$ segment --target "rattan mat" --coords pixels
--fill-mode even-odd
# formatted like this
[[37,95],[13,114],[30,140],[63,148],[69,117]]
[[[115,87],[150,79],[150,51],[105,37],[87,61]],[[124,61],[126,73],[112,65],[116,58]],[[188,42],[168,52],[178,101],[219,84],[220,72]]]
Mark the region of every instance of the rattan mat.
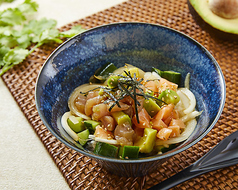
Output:
[[[209,50],[219,63],[225,77],[227,89],[227,94],[225,108],[218,122],[212,130],[198,143],[192,147],[167,161],[162,167],[158,167],[157,171],[144,177],[131,178],[119,177],[108,173],[103,169],[94,161],[68,148],[53,136],[44,125],[39,116],[36,109],[34,97],[36,79],[42,65],[51,52],[56,48],[58,44],[45,45],[33,53],[21,64],[13,68],[2,76],[3,80],[23,112],[61,172],[71,189],[146,189],[159,182],[175,174],[197,160],[224,138],[238,129],[237,118],[238,114],[237,109],[237,97],[238,83],[235,81],[238,76],[238,41],[223,39],[224,34],[218,36],[219,32],[208,26],[196,16],[186,0],[131,0],[83,19],[77,21],[59,29],[62,30],[67,30],[74,25],[79,24],[86,28],[90,28],[104,24],[117,22],[132,21],[145,22],[159,24],[178,30],[188,35],[198,41]],[[238,165],[230,167],[205,174],[178,185],[175,189],[237,189],[238,185]]]

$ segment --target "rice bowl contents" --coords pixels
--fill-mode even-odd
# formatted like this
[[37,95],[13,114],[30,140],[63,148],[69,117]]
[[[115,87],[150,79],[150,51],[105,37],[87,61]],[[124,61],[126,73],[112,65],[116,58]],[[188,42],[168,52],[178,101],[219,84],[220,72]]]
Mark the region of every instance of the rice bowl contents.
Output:
[[161,71],[156,68],[152,68],[151,72],[145,72],[138,68],[131,65],[125,65],[125,67],[117,68],[111,63],[106,63],[103,67],[98,69],[90,79],[88,84],[81,85],[74,90],[70,96],[68,103],[69,111],[64,114],[61,119],[61,123],[66,132],[76,141],[96,154],[103,156],[125,159],[136,159],[139,157],[144,157],[163,153],[175,147],[180,143],[186,140],[192,133],[197,123],[196,118],[202,113],[195,110],[196,102],[195,96],[189,89],[188,85],[183,88],[179,87],[180,79],[180,73],[172,71]]

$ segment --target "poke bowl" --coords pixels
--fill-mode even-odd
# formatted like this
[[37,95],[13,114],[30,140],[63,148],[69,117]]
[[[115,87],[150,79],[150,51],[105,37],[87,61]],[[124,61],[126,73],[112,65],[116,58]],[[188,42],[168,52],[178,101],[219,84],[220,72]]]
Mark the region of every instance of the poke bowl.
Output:
[[[44,124],[55,137],[72,149],[95,160],[108,171],[121,176],[143,176],[161,166],[167,159],[191,147],[199,141],[214,127],[222,112],[225,101],[225,81],[219,65],[210,53],[200,44],[188,36],[175,30],[162,26],[154,24],[131,22],[104,25],[93,28],[79,34],[62,44],[51,54],[42,67],[37,80],[35,97],[37,110]],[[187,103],[182,101],[192,101],[196,103],[183,109],[191,110],[187,116],[178,111],[174,110],[169,122],[159,116],[162,110],[172,105],[173,109]],[[151,90],[149,83],[167,81],[172,82],[176,89],[166,89],[159,91],[157,85],[155,90]],[[86,111],[90,94],[97,93],[96,97],[105,97],[100,103],[107,111],[95,104],[91,104],[90,111]],[[126,126],[122,122],[128,122],[127,129],[134,134],[125,143],[119,139],[127,132],[121,130],[117,133],[118,126]],[[102,117],[112,117],[114,124],[114,129],[105,128]],[[187,120],[189,114],[192,115],[193,126],[185,138],[181,139],[189,125]],[[183,125],[176,131],[180,134],[175,135],[172,120],[183,120]],[[178,81],[170,81],[167,75],[179,75]],[[79,107],[73,105],[78,97],[84,98]],[[151,112],[147,109],[153,105],[146,106],[149,101],[153,102],[156,107]],[[126,98],[131,100],[132,104],[120,102]],[[167,94],[171,92],[175,93],[171,101]],[[81,89],[86,83],[89,87],[85,92]],[[157,125],[154,119],[160,117],[161,122]],[[117,77],[116,85],[110,77]],[[165,137],[161,131],[171,132]],[[142,122],[143,118],[148,118],[148,123]],[[143,110],[147,117],[140,116]],[[180,141],[173,141],[174,139],[180,138]],[[103,137],[104,132],[109,138]],[[153,75],[158,78],[149,78]],[[171,138],[173,143],[168,143]],[[106,77],[100,74],[104,72]],[[137,101],[143,97],[143,101]],[[95,125],[89,122],[94,121]],[[125,105],[125,109],[121,108]],[[79,111],[83,107],[83,111]]]

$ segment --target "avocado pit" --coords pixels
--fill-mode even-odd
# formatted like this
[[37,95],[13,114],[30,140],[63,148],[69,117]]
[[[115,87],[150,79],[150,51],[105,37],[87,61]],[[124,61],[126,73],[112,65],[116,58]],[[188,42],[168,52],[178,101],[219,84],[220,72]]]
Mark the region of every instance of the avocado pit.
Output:
[[238,0],[209,0],[209,7],[213,13],[223,18],[230,19],[238,18]]
[[[238,33],[238,15],[237,18],[230,18],[230,19],[219,16],[213,12],[209,6],[209,3],[213,3],[219,0],[189,0],[189,1],[191,5],[198,14],[203,20],[214,28],[224,32],[233,34],[237,35]],[[236,9],[232,9],[232,12],[230,9],[230,12],[234,13],[232,14],[233,16],[231,17],[235,17],[238,12],[237,7],[238,7],[238,0],[235,0],[233,1],[237,3],[229,5],[235,8],[236,6]],[[223,1],[227,3],[229,1],[231,3],[230,0],[220,0],[221,1]],[[237,10],[237,11],[233,11],[236,10]],[[235,39],[237,38],[236,36]]]

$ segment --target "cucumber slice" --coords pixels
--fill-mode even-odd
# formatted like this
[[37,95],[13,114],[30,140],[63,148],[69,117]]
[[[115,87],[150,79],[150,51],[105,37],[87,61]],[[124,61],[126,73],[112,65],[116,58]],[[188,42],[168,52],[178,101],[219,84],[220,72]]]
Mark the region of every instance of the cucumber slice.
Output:
[[177,145],[175,144],[171,144],[167,147],[162,146],[164,145],[159,145],[155,147],[156,151],[163,153],[164,153],[175,148],[176,148]]
[[118,152],[119,158],[126,159],[134,159],[138,158],[139,152],[139,146],[123,146],[122,148],[122,145],[119,149],[119,154]]
[[166,79],[170,81],[171,82],[176,83],[174,84],[180,85],[181,75],[180,73],[172,71],[163,71],[161,77]]
[[118,68],[112,63],[109,62],[105,64],[101,67],[95,71],[94,75],[90,77],[89,82],[96,83],[102,83],[108,78],[110,73],[114,73],[112,72],[114,71]]
[[94,133],[96,128],[96,126],[100,125],[100,122],[92,120],[88,120],[84,121],[84,124],[87,129],[89,129],[90,133]]
[[152,67],[152,72],[155,72],[161,76],[162,75],[162,71],[156,68]]
[[176,83],[174,84],[180,85],[181,77],[181,73],[180,73],[173,71],[162,71],[158,69],[153,67],[152,70],[153,71],[160,75],[162,78],[166,79],[171,82]]
[[116,158],[117,156],[118,151],[118,147],[116,147],[116,146],[101,142],[97,142],[96,147],[95,145],[94,153],[102,156]]

